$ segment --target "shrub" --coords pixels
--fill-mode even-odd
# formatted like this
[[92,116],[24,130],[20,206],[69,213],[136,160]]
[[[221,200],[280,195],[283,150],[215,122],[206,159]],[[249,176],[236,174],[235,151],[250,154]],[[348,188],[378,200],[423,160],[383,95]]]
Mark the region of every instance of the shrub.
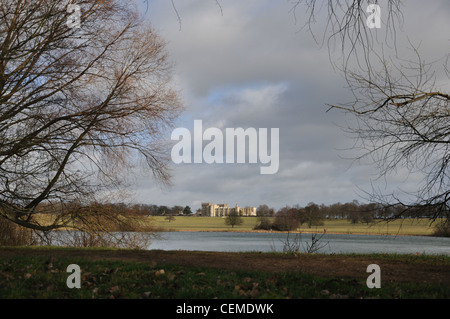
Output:
[[22,246],[35,244],[34,243],[33,233],[30,229],[22,227],[6,219],[7,218],[0,217],[0,246]]
[[275,218],[275,220],[272,226],[274,230],[281,231],[292,231],[297,229],[300,225],[300,223],[298,215],[296,210],[294,209],[285,209],[278,212]]
[[450,222],[449,220],[445,220],[437,223],[434,227],[434,229],[433,236],[440,237],[450,237]]
[[255,230],[272,230],[273,226],[269,218],[267,217],[258,217],[259,224],[256,225],[252,228]]

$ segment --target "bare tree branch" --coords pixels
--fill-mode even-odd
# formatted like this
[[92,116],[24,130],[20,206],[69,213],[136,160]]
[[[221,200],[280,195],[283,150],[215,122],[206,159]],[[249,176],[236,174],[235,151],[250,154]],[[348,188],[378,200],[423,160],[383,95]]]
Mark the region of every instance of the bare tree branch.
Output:
[[131,168],[143,158],[159,182],[169,183],[167,146],[162,143],[162,134],[170,127],[182,108],[177,93],[171,87],[171,69],[164,42],[139,16],[136,8],[127,1],[116,0],[76,1],[82,10],[81,28],[68,28],[67,1],[25,1],[3,1],[0,5],[0,173],[0,216],[23,226],[45,231],[67,225],[67,220],[57,219],[51,224],[42,225],[33,217],[37,209],[44,203],[71,202],[86,202],[94,200],[97,193],[120,188]]
[[[352,151],[356,150],[360,153],[353,160],[369,159],[380,169],[380,177],[386,177],[400,169],[406,169],[408,173],[422,176],[422,183],[417,185],[417,192],[405,194],[409,202],[393,194],[380,194],[373,189],[370,200],[394,206],[399,205],[408,209],[416,209],[433,210],[434,219],[449,216],[450,208],[449,196],[450,188],[450,110],[449,106],[450,96],[446,91],[446,83],[437,83],[438,73],[447,75],[447,84],[450,79],[448,69],[448,53],[444,55],[446,60],[441,68],[436,62],[426,64],[417,47],[411,44],[414,60],[407,60],[396,57],[388,57],[375,48],[377,32],[366,27],[365,7],[373,1],[356,0],[338,1],[295,0],[291,2],[294,15],[303,4],[309,17],[305,25],[311,31],[326,4],[327,10],[323,16],[326,20],[324,34],[331,57],[332,45],[336,40],[340,45],[343,60],[341,71],[354,98],[349,104],[329,104],[328,112],[333,109],[341,110],[352,116],[353,123],[345,129],[356,139]],[[383,3],[382,9],[385,33],[383,45],[391,45],[397,57],[397,46],[398,26],[402,26],[402,0],[390,0]],[[396,218],[402,214],[397,212]]]

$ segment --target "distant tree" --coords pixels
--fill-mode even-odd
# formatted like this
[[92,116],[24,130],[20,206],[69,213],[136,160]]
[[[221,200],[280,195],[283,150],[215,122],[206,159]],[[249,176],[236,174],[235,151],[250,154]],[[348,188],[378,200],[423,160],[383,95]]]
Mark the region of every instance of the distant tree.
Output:
[[158,214],[158,208],[160,208],[156,205],[152,204],[153,205],[148,205],[148,215],[153,216],[159,215]]
[[238,212],[234,211],[233,210],[225,219],[225,224],[231,226],[232,226],[233,229],[235,225],[240,225],[243,223],[243,219]]
[[351,220],[354,215],[354,212],[358,210],[359,209],[357,201],[354,201],[350,202],[343,204],[341,208],[342,212],[342,217]]
[[182,206],[176,205],[174,206],[170,209],[170,213],[175,216],[177,215],[181,215],[183,213],[184,209]]
[[361,218],[363,220],[361,221],[367,224],[372,223],[373,223],[374,219],[372,214],[369,212],[363,212],[363,214]]
[[273,226],[270,218],[265,216],[258,216],[256,225],[252,228],[255,230],[271,230]]
[[343,205],[339,202],[331,205],[330,204],[329,211],[329,215],[334,217],[335,218],[340,219],[345,218],[345,213],[342,208]]
[[353,210],[349,212],[348,216],[348,220],[350,220],[351,224],[356,224],[360,222],[361,220],[361,215],[360,211],[357,210]]
[[183,214],[186,215],[191,215],[192,213],[191,208],[188,206],[186,206],[183,210]]
[[380,208],[380,205],[375,203],[368,203],[370,204],[361,205],[361,221],[367,224],[372,223],[374,220],[374,218],[377,214]]
[[275,217],[275,219],[273,225],[273,229],[281,231],[290,231],[295,230],[299,227],[300,223],[299,215],[298,213],[298,209],[287,206],[278,211]]
[[299,219],[301,224],[306,223],[309,229],[312,226],[322,226],[324,223],[324,218],[325,218],[317,204],[310,202],[305,208],[300,210],[299,213]]
[[271,217],[275,215],[275,212],[273,208],[269,208],[268,205],[264,204],[259,206],[258,207],[256,213],[258,217]]
[[169,208],[166,206],[159,206],[157,210],[157,213],[155,213],[159,216],[163,216],[170,212]]
[[319,207],[320,214],[325,218],[327,218],[327,219],[331,217],[330,214],[330,207],[325,205],[326,204],[321,204]]
[[165,218],[165,220],[168,220],[169,222],[170,224],[170,222],[175,220],[175,216],[172,214],[167,214]]

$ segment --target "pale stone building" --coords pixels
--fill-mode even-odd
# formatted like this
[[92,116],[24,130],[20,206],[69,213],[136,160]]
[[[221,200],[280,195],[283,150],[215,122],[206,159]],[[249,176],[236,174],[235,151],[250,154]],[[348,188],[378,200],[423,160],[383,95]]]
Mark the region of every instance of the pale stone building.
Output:
[[230,207],[226,204],[225,204],[202,203],[201,212],[201,216],[218,217],[225,217],[234,212],[238,212],[242,216],[256,216],[256,207],[244,207],[246,208],[239,207],[236,203],[235,207]]

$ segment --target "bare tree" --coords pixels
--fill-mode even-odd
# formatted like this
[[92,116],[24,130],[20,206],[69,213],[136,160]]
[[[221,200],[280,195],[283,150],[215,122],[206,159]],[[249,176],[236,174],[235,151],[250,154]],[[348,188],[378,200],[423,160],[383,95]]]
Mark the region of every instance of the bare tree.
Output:
[[[374,189],[368,192],[371,201],[380,202],[388,207],[401,205],[404,209],[391,216],[396,219],[410,209],[425,209],[432,212],[432,219],[449,216],[450,206],[450,120],[448,85],[449,76],[448,61],[448,53],[443,52],[442,64],[426,62],[416,47],[409,43],[413,58],[397,58],[397,49],[406,50],[397,46],[398,26],[403,23],[402,0],[389,0],[383,3],[385,37],[380,43],[392,42],[393,54],[387,56],[381,45],[378,51],[374,46],[378,32],[366,26],[366,8],[369,2],[360,0],[342,1],[309,1],[293,1],[293,12],[298,12],[300,6],[305,4],[309,19],[306,25],[311,29],[320,10],[326,6],[326,31],[328,43],[341,43],[343,62],[341,70],[355,99],[349,103],[330,105],[330,109],[338,109],[348,113],[354,120],[347,129],[356,139],[355,147],[360,153],[355,160],[370,159],[379,167],[381,177],[386,177],[400,168],[406,168],[410,174],[420,174],[423,179],[416,192],[399,194],[383,194]],[[442,82],[442,74],[446,78]]]
[[258,217],[273,217],[275,214],[275,212],[273,208],[269,208],[268,205],[264,204],[257,206],[257,208],[256,213]]
[[[159,182],[167,183],[170,178],[167,165],[169,159],[162,140],[162,133],[170,127],[181,108],[177,93],[171,88],[171,66],[168,60],[164,42],[139,15],[134,2],[117,0],[78,0],[74,3],[82,10],[78,28],[70,25],[72,14],[67,6],[73,1],[53,0],[3,0],[0,5],[0,216],[22,226],[42,231],[47,231],[70,224],[77,216],[77,211],[68,209],[68,205],[60,205],[65,210],[50,223],[42,223],[34,217],[38,207],[41,203],[84,202],[95,200],[95,195],[120,188],[133,167],[143,161]],[[45,205],[51,211],[52,205]]]
[[300,225],[300,218],[297,208],[293,208],[289,206],[285,206],[279,210],[276,214],[272,227],[274,230],[283,231],[293,231],[297,230]]
[[238,212],[239,211],[232,211],[225,219],[225,224],[231,226],[233,229],[236,225],[238,226],[242,224],[244,222],[241,216],[242,215],[242,211]]
[[[323,0],[289,0],[292,5],[291,11],[297,21],[298,13],[305,13],[304,19],[305,21],[302,27],[310,32],[316,41],[322,45],[326,43],[330,53],[330,59],[334,65],[345,71],[350,62],[354,62],[366,72],[370,75],[371,67],[371,56],[375,45],[382,41],[395,47],[396,43],[396,39],[397,29],[403,25],[402,4],[402,0],[388,0],[383,3],[383,11],[384,15],[383,24],[384,35],[380,38],[381,31],[374,33],[371,29],[367,28],[366,22],[370,15],[366,8],[375,2],[371,0],[347,0],[343,1]],[[331,56],[331,52],[337,47],[342,51],[341,59],[336,59],[335,55]],[[319,38],[317,30],[318,21],[321,27],[322,39]],[[342,67],[337,64],[338,60],[342,62]]]
[[[416,200],[414,204],[402,203],[400,199],[392,196],[392,199],[409,207],[431,205],[436,207],[435,218],[448,214],[450,195],[449,165],[450,158],[449,95],[435,81],[431,66],[421,61],[421,57],[417,53],[417,61],[406,61],[397,65],[385,62],[384,68],[370,78],[361,74],[351,73],[351,80],[352,88],[356,98],[352,105],[335,105],[331,107],[342,109],[356,115],[357,125],[352,126],[349,131],[357,137],[356,147],[362,155],[357,159],[369,157],[379,168],[382,176],[387,176],[399,168],[405,168],[411,173],[420,174],[423,178],[423,182],[415,195]],[[398,76],[393,75],[393,69],[397,70]],[[383,197],[378,196],[378,201]]]

